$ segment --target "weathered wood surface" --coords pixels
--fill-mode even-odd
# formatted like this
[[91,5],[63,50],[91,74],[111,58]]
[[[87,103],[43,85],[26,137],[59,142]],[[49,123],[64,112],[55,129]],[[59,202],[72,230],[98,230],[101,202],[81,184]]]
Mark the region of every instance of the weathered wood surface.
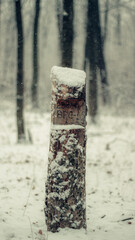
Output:
[[[48,165],[48,175],[46,185],[46,189],[45,212],[48,231],[56,232],[60,228],[68,227],[77,229],[82,228],[86,228],[86,208],[85,203],[86,201],[85,184],[86,144],[86,135],[85,131],[86,121],[86,112],[85,89],[85,74],[82,74],[82,71],[64,68],[56,68],[52,70],[52,94],[51,119],[52,123],[50,139],[50,143]],[[61,77],[60,72],[66,70],[67,74],[70,72],[69,77],[75,74],[74,81],[79,73],[83,75],[82,82],[69,84],[65,81],[59,81],[59,77]]]
[[[75,124],[84,126],[85,124],[86,109],[85,96],[84,88],[81,90],[84,91],[79,93],[77,88],[75,88],[62,85],[59,89],[55,82],[53,82],[53,89],[52,93],[53,99],[54,100],[52,104],[52,123],[55,124],[64,124],[62,125],[69,124]],[[58,88],[58,90],[57,95],[55,95],[55,88]],[[75,94],[79,97],[77,98],[74,97]],[[64,96],[65,94],[66,96],[66,97]]]

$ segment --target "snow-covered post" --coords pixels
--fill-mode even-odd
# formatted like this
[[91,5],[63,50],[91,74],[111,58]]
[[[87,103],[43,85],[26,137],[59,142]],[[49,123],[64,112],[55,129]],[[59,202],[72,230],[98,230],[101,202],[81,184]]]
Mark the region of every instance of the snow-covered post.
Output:
[[86,207],[85,178],[86,147],[86,95],[85,97],[86,88],[85,81],[86,75],[84,71],[68,68],[58,67],[54,66],[51,71],[52,89],[51,121],[52,125],[51,126],[50,145],[49,152],[48,173],[46,185],[45,214],[48,231],[55,232],[60,228],[64,228],[67,227],[77,229],[86,228]]

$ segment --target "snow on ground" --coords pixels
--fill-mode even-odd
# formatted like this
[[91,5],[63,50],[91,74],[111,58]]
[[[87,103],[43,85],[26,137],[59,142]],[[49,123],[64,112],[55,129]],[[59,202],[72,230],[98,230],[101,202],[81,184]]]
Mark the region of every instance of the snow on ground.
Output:
[[87,145],[87,174],[86,178],[87,184],[87,231],[79,230],[71,230],[67,229],[63,230],[58,233],[47,233],[44,216],[44,201],[45,195],[44,190],[47,168],[49,139],[50,115],[46,114],[27,112],[25,116],[27,129],[32,134],[33,144],[16,145],[16,126],[15,111],[11,109],[4,110],[4,108],[0,110],[0,124],[1,128],[0,135],[0,223],[0,240],[16,240],[37,239],[41,240],[45,239],[54,240],[100,240],[134,240],[135,238],[135,127],[135,119],[130,117],[125,118],[106,116],[101,116],[97,125],[89,125],[87,128],[87,134],[88,138]]

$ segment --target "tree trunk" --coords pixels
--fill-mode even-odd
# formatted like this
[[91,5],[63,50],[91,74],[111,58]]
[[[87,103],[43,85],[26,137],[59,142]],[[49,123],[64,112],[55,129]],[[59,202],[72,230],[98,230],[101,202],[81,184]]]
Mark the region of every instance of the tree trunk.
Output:
[[93,5],[92,1],[88,1],[88,5],[87,22],[86,38],[85,53],[85,63],[87,62],[90,68],[88,79],[89,79],[89,101],[88,99],[89,107],[89,114],[91,117],[93,121],[97,113],[97,107],[98,109],[97,100],[97,47],[96,30],[94,21],[96,21],[95,16],[93,9]]
[[95,66],[93,66],[95,65],[91,66],[90,74],[89,78],[90,78],[89,96],[89,114],[91,117],[92,122],[95,122],[95,118],[97,114],[98,105],[97,94],[97,74]]
[[104,22],[104,33],[103,42],[105,45],[106,37],[107,39],[108,29],[108,19],[109,5],[109,0],[106,0],[105,5],[105,9]]
[[85,73],[82,71],[58,67],[54,67],[52,70],[52,116],[51,120],[52,124],[49,153],[48,174],[46,186],[46,192],[45,211],[47,227],[48,231],[55,232],[60,228],[64,228],[67,227],[77,229],[82,228],[86,228],[86,211],[85,174],[86,152],[86,136],[85,132],[86,120],[86,112],[85,89]]
[[[0,1],[0,35],[1,33],[1,0]],[[0,40],[1,42],[1,38]]]
[[62,49],[62,66],[65,67],[72,67],[73,49],[73,40],[74,36],[73,29],[73,0],[63,0],[63,16],[62,33],[62,41],[61,45]]
[[120,6],[120,0],[116,0],[117,8],[117,19],[116,17],[117,22],[116,29],[116,36],[118,40],[118,44],[121,45],[121,21]]
[[62,33],[63,19],[63,4],[62,6],[63,1],[57,0],[56,6],[57,8],[56,7],[57,17],[58,30],[59,36],[60,50],[61,53],[62,51]]
[[108,103],[109,99],[108,87],[106,66],[104,57],[103,46],[103,42],[101,34],[100,18],[99,13],[99,5],[98,0],[88,0],[88,4],[87,23],[86,44],[85,47],[85,61],[84,66],[86,69],[86,63],[88,60],[90,67],[90,73],[89,80],[90,84],[89,85],[89,113],[93,120],[94,120],[95,117],[97,113],[98,104],[97,103],[97,72],[99,69],[100,73],[101,82],[102,90],[102,96],[103,102],[104,104]]
[[24,75],[23,71],[24,57],[24,47],[23,29],[22,17],[21,8],[21,1],[19,0],[14,2],[15,4],[16,26],[17,25],[18,40],[17,45],[18,45],[17,60],[17,84],[16,99],[17,103],[16,101],[17,107],[16,105],[17,111],[17,126],[18,138],[18,142],[21,142],[25,140],[24,120],[23,114],[24,104]]
[[37,108],[38,106],[38,88],[39,72],[39,65],[38,60],[39,62],[38,51],[38,41],[39,25],[40,8],[40,0],[36,0],[35,5],[35,16],[34,20],[33,37],[33,78],[31,90],[32,90],[32,103],[34,108]]
[[94,16],[95,14],[94,23],[96,29],[96,33],[97,47],[97,65],[100,71],[100,75],[102,88],[102,95],[103,103],[106,104],[109,102],[108,84],[107,77],[107,73],[105,59],[104,55],[103,42],[101,30],[100,19],[99,6],[99,2],[100,1],[96,0],[92,2],[94,2],[93,9],[95,11]]

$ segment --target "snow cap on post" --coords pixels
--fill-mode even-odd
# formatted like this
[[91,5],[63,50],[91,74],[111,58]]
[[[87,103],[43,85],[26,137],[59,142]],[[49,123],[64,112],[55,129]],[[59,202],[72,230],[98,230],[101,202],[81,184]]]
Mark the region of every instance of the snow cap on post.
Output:
[[53,66],[51,71],[52,77],[54,76],[56,82],[58,82],[58,85],[62,85],[61,84],[71,87],[83,87],[85,84],[86,73],[84,71],[70,68],[63,67]]

